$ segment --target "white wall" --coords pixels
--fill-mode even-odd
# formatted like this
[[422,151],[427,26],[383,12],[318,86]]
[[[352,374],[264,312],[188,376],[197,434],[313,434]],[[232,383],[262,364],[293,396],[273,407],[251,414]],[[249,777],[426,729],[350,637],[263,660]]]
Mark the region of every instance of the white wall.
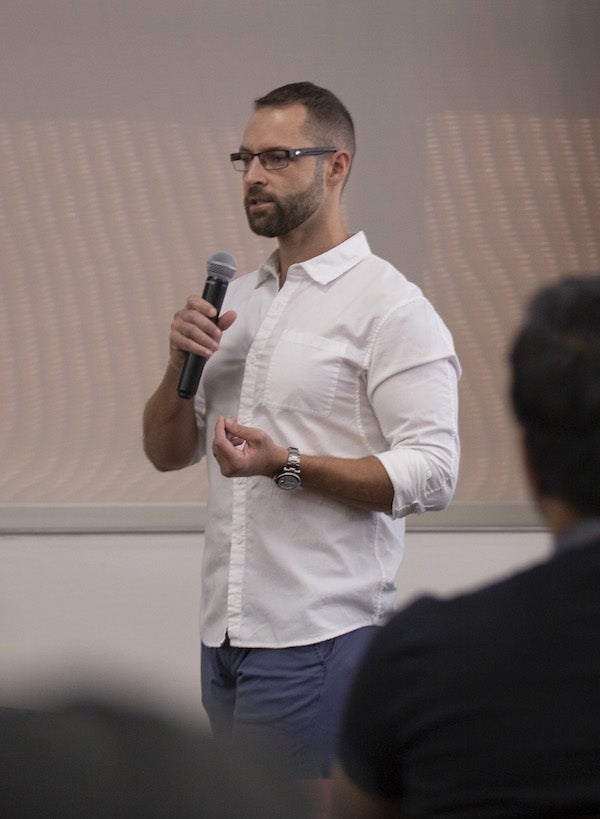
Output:
[[[160,534],[124,535],[4,535],[0,537],[0,704],[27,703],[30,699],[62,692],[66,688],[88,686],[149,702],[179,717],[202,718],[199,689],[198,593],[202,536],[198,534]],[[445,533],[409,532],[404,564],[398,579],[400,602],[405,602],[419,592],[430,591],[445,594],[477,585],[546,556],[549,538],[542,532],[514,533]]]

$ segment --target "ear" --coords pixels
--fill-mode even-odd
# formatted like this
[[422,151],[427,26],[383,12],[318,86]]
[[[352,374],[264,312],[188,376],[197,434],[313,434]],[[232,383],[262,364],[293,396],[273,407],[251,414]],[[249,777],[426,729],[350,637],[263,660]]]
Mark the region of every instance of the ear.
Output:
[[539,478],[527,447],[525,429],[519,424],[520,442],[523,462],[530,493],[533,501],[550,531],[557,535],[564,531],[581,519],[581,514],[568,503],[557,496],[548,494],[542,490]]
[[538,480],[536,474],[527,445],[526,438],[526,430],[522,424],[518,423],[517,428],[517,435],[520,451],[523,470],[531,493],[536,500],[539,495],[539,489]]
[[349,173],[352,161],[352,158],[349,152],[343,149],[341,149],[331,156],[328,164],[327,181],[331,186],[343,185]]
[[518,426],[518,436],[524,473],[531,498],[540,511],[544,514],[543,508],[545,500],[545,496],[541,488],[539,479],[527,445],[525,428],[520,424]]

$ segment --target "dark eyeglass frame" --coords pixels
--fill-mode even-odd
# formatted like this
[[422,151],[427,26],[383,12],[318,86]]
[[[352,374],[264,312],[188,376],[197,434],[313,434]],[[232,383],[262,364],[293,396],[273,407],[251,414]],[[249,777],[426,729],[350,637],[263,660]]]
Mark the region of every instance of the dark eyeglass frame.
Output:
[[[244,173],[248,171],[254,157],[258,157],[260,163],[265,170],[280,170],[288,167],[289,161],[303,156],[314,155],[319,155],[336,152],[339,149],[332,147],[320,147],[315,147],[290,149],[274,148],[254,153],[247,151],[243,151],[230,154],[230,160],[235,170]],[[269,155],[278,154],[279,155],[274,163],[269,161]],[[236,163],[243,163],[242,167],[238,167]]]

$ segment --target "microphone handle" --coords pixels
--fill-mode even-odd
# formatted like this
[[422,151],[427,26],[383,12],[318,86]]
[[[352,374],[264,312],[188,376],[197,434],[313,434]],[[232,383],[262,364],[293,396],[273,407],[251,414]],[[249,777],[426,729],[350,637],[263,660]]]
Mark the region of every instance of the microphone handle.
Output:
[[[206,359],[187,351],[177,385],[177,392],[180,398],[191,399],[196,395]],[[216,324],[219,317],[220,311],[226,292],[229,283],[229,279],[213,276],[209,276],[206,281],[202,297],[217,309],[217,313],[213,320]]]

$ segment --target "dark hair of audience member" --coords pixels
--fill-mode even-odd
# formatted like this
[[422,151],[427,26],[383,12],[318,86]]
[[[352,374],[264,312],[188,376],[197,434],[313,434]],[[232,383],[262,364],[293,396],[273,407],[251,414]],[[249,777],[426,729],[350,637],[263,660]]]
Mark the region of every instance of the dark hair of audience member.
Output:
[[527,455],[534,472],[538,490],[542,495],[559,498],[584,515],[600,515],[600,310],[600,275],[568,277],[541,290],[531,301],[525,321],[514,342],[510,355],[512,370],[511,398],[515,414],[522,428]]

